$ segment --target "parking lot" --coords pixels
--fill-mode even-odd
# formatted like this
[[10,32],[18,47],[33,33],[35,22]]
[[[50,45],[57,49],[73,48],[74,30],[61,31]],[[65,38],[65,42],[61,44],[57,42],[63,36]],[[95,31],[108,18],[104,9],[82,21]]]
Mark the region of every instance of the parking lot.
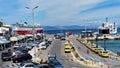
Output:
[[[26,61],[24,60],[28,60],[29,55],[28,57],[26,54],[30,54],[34,59],[34,54],[33,54],[35,49],[34,49],[36,46],[36,52],[37,50],[40,46],[39,46],[41,42],[46,42],[45,44],[47,44],[47,48],[50,44],[47,43],[47,42],[47,38],[46,41],[45,41],[42,39],[37,39],[36,41],[35,39],[35,43],[33,40],[27,40],[24,44],[23,42],[14,44],[14,46],[12,46],[1,51],[0,54],[1,55],[1,53],[6,52],[8,52],[8,50],[11,50],[12,56],[12,60],[11,61],[9,60],[4,60],[4,61],[1,59],[0,59],[0,64],[1,68],[18,68],[20,66],[21,62]],[[40,66],[44,66],[46,64],[39,64]],[[32,45],[34,42],[35,46]],[[21,58],[23,60],[20,60],[18,59]],[[19,58],[18,58],[16,60],[16,57],[19,57]],[[30,61],[32,58],[29,58]],[[1,56],[0,56],[0,58],[3,58]],[[13,55],[14,52],[14,57]],[[34,66],[36,66],[35,64]],[[29,53],[30,52],[32,53]],[[22,58],[21,57],[22,55]],[[28,58],[25,58],[26,57]]]

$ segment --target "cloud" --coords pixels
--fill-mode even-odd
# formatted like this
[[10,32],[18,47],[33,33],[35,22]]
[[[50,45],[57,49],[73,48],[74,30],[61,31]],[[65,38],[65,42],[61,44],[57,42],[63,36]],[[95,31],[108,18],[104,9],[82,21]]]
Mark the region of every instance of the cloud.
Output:
[[60,25],[65,24],[63,23],[68,23],[71,24],[69,23],[71,19],[75,17],[77,14],[86,9],[93,7],[97,4],[102,2],[104,1],[98,0],[91,0],[87,2],[84,0],[68,0],[70,1],[66,0],[64,1],[62,0],[59,2],[55,2],[58,4],[51,10],[52,9],[47,10],[50,12],[47,12],[47,15],[48,19],[46,19],[50,21],[48,22],[53,22],[51,21],[56,22],[61,22]]
[[[120,15],[120,11],[119,13],[118,8],[120,8],[120,6],[112,6],[114,7],[103,8],[105,7],[95,10],[92,10],[78,15],[78,16],[77,15],[75,19],[80,21],[81,20],[95,21],[101,21],[105,21],[105,20],[107,16],[110,22],[115,22],[119,23],[120,21],[119,22]],[[78,18],[80,19],[76,18],[79,17],[82,16],[82,18]],[[102,23],[104,22],[100,22]]]
[[[6,20],[11,22],[14,23],[21,20],[25,21],[29,21],[27,22],[32,23],[32,17],[31,10],[26,9],[25,7],[30,7],[31,9],[35,7],[35,6],[39,6],[40,7],[34,10],[35,14],[35,22],[41,23],[43,25],[69,25],[67,24],[72,25],[79,25],[87,22],[90,21],[90,22],[95,21],[99,19],[100,21],[100,18],[111,17],[118,16],[120,14],[118,10],[120,1],[118,0],[115,1],[111,0],[88,0],[90,1],[82,0],[14,0],[10,2],[11,4],[11,5],[7,6],[10,10],[11,11],[6,11],[6,13],[9,12],[11,12],[5,15],[7,16],[3,15],[2,15]],[[1,0],[0,1],[1,3],[5,4],[4,2],[6,1],[1,2]],[[15,7],[12,6],[10,6],[13,4],[15,5]],[[1,10],[5,8],[0,7]],[[9,4],[7,1],[6,4]],[[17,6],[17,8],[15,8],[16,6]],[[4,11],[3,14],[5,13]],[[114,10],[116,11],[113,11]]]

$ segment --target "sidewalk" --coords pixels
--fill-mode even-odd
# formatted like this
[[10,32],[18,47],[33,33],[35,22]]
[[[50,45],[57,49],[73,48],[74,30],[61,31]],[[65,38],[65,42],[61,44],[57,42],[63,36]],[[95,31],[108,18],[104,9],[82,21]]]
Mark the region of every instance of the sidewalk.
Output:
[[[48,46],[48,48],[46,50],[41,50],[39,48],[35,48],[34,46],[32,50],[28,52],[32,55],[33,58],[32,59],[33,61],[35,61],[35,62],[41,62],[42,61],[42,62],[45,62],[48,61],[48,52],[49,52],[50,46],[52,46],[50,45],[50,46]],[[36,53],[36,56],[35,56],[35,53]],[[40,46],[40,45],[37,45]],[[36,51],[36,52],[35,51]]]

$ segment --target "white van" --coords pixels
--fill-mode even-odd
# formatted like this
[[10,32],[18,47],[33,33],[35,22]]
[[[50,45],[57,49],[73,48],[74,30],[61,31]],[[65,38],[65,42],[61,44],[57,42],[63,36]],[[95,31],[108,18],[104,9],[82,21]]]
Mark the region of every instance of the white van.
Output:
[[40,43],[39,48],[42,49],[46,49],[47,48],[46,43],[45,41],[44,41]]

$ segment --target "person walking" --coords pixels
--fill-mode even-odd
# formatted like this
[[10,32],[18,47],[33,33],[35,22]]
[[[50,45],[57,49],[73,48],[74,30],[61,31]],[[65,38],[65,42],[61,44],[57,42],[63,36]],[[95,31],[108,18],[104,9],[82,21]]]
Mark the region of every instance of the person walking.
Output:
[[50,54],[48,52],[48,61],[50,58]]
[[91,53],[90,52],[87,48],[87,54]]

